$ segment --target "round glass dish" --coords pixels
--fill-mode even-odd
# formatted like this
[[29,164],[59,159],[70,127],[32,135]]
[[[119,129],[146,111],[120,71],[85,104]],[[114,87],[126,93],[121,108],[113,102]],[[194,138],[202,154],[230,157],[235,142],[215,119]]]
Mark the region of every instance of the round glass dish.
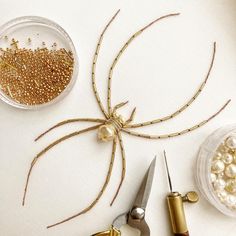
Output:
[[18,108],[27,109],[36,109],[56,103],[65,97],[70,91],[75,83],[78,73],[78,62],[76,50],[71,39],[64,29],[54,22],[45,18],[34,16],[25,16],[13,19],[0,27],[0,99],[9,104]]
[[[221,128],[212,133],[204,142],[200,148],[197,160],[196,177],[196,181],[201,192],[206,199],[216,208],[221,212],[227,216],[236,217],[236,124],[232,125],[229,125]],[[229,142],[231,138],[233,141],[234,148],[229,148]],[[230,142],[232,145],[232,140]]]

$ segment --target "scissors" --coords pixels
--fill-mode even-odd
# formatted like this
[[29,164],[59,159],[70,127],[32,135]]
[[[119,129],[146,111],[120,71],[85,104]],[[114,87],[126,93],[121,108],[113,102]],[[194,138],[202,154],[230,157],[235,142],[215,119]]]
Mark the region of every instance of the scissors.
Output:
[[111,230],[109,230],[94,234],[91,236],[121,236],[121,232],[120,229],[122,226],[127,224],[133,228],[135,228],[139,230],[141,234],[139,235],[142,236],[150,236],[150,230],[148,225],[145,220],[145,214],[146,208],[151,190],[155,168],[156,160],[156,156],[151,163],[144,177],[141,185],[134,202],[132,206],[129,211],[124,213],[120,215],[114,220],[110,229]]

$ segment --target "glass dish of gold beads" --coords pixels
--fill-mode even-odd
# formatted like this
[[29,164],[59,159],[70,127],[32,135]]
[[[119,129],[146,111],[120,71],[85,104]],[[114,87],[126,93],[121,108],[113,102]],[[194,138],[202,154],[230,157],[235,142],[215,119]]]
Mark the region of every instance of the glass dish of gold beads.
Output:
[[72,88],[76,80],[78,72],[78,61],[76,51],[72,41],[67,33],[59,25],[52,21],[45,18],[34,16],[26,16],[17,18],[8,22],[0,27],[0,98],[7,103],[18,108],[29,109],[34,109],[50,105],[60,100],[66,96]]
[[200,148],[197,160],[196,177],[197,183],[201,192],[209,202],[225,215],[233,217],[236,217],[236,125],[228,125],[217,130],[207,138]]

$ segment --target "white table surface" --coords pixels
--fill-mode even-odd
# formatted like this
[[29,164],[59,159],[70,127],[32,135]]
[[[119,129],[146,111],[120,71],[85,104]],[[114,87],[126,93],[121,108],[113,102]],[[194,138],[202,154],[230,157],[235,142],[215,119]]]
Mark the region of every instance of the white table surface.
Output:
[[[217,128],[230,123],[234,123],[236,118],[236,68],[235,64],[236,58],[236,4],[235,0],[193,0],[163,1],[159,0],[137,1],[133,0],[111,1],[106,0],[94,1],[48,1],[24,0],[18,1],[0,0],[0,22],[4,23],[13,18],[24,15],[37,15],[49,18],[59,23],[70,34],[77,48],[80,60],[79,78],[71,93],[60,103],[38,111],[24,111],[13,108],[1,102],[0,109],[0,236],[86,236],[98,231],[107,229],[115,217],[129,208],[145,172],[154,155],[158,156],[155,178],[146,216],[151,230],[151,235],[170,235],[165,199],[168,189],[162,154],[163,148],[167,150],[174,189],[183,192],[197,189],[194,178],[196,156],[200,145],[209,134]],[[154,141],[123,135],[127,158],[127,174],[123,187],[117,200],[111,209],[109,203],[119,182],[121,167],[120,152],[117,153],[114,169],[110,183],[104,195],[96,207],[87,214],[79,217],[63,225],[47,230],[46,226],[73,214],[87,206],[94,198],[102,185],[110,159],[111,143],[97,143],[95,131],[70,140],[52,150],[39,161],[34,170],[30,184],[26,207],[20,206],[26,174],[32,159],[37,152],[57,137],[80,128],[89,126],[89,124],[76,124],[65,126],[50,134],[36,144],[32,141],[38,134],[58,121],[75,117],[102,117],[91,89],[91,70],[92,58],[99,35],[109,19],[119,7],[121,12],[106,34],[99,59],[97,71],[97,82],[101,97],[105,101],[108,68],[117,52],[131,34],[155,18],[169,13],[180,12],[181,16],[169,19],[155,25],[136,40],[123,56],[116,68],[114,74],[112,101],[113,105],[122,101],[130,100],[129,105],[120,111],[123,115],[128,116],[134,106],[138,106],[135,121],[143,121],[166,115],[180,107],[195,91],[203,79],[210,62],[213,42],[217,41],[217,51],[215,64],[208,83],[202,94],[192,106],[175,119],[165,123],[144,128],[139,130],[154,134],[176,131],[192,125],[213,114],[229,98],[233,98],[229,107],[216,118],[204,127],[184,136],[168,140]],[[191,235],[213,236],[235,236],[236,225],[235,220],[224,216],[201,197],[200,203],[193,205],[186,204],[186,214]],[[126,228],[124,235],[136,235]]]

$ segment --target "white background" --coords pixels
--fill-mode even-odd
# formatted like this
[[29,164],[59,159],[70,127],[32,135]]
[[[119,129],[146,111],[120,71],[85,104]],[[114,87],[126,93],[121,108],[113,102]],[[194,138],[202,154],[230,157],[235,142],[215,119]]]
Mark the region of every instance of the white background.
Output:
[[[55,21],[65,28],[72,38],[78,51],[80,62],[78,81],[70,94],[60,103],[39,111],[24,111],[13,108],[1,102],[0,109],[0,236],[87,236],[95,232],[107,229],[116,216],[129,208],[145,172],[154,155],[158,156],[155,178],[146,216],[151,230],[151,235],[170,235],[165,199],[168,189],[162,154],[163,148],[167,150],[174,189],[183,192],[197,189],[194,178],[196,156],[200,145],[208,135],[218,127],[235,122],[236,116],[236,63],[236,2],[232,0],[162,0],[137,1],[133,0],[111,1],[106,0],[94,1],[48,1],[24,0],[18,1],[0,0],[0,22],[3,23],[18,16],[29,15],[37,15],[46,17]],[[91,89],[91,63],[97,40],[103,28],[113,14],[120,8],[121,12],[106,34],[99,59],[97,74],[98,87],[104,102],[105,100],[108,68],[119,49],[132,34],[155,18],[169,13],[180,12],[181,16],[162,21],[151,28],[136,40],[123,56],[116,68],[114,74],[112,101],[113,105],[119,102],[129,100],[129,105],[120,112],[127,117],[133,108],[137,105],[137,115],[134,121],[143,121],[164,116],[174,111],[190,98],[204,78],[211,58],[213,42],[217,41],[217,51],[215,64],[208,83],[202,94],[192,106],[175,119],[162,124],[139,129],[143,132],[156,134],[176,131],[192,125],[213,114],[229,98],[233,98],[229,107],[216,118],[204,127],[192,133],[169,140],[153,141],[123,135],[127,158],[127,175],[122,189],[114,206],[110,208],[109,203],[119,182],[121,170],[121,159],[118,151],[110,184],[98,205],[87,214],[79,217],[63,225],[47,230],[46,226],[80,211],[94,199],[104,180],[110,157],[111,143],[97,143],[95,131],[70,140],[52,150],[40,160],[34,170],[30,184],[26,207],[22,207],[21,202],[27,170],[34,155],[50,142],[67,133],[89,125],[90,124],[75,124],[60,128],[37,143],[32,142],[38,134],[55,123],[64,119],[79,117],[102,117]],[[192,235],[234,236],[236,228],[235,220],[224,216],[211,206],[205,199],[201,198],[200,203],[193,205],[186,204],[186,212],[189,229]],[[135,235],[133,231],[126,230],[126,235]]]

